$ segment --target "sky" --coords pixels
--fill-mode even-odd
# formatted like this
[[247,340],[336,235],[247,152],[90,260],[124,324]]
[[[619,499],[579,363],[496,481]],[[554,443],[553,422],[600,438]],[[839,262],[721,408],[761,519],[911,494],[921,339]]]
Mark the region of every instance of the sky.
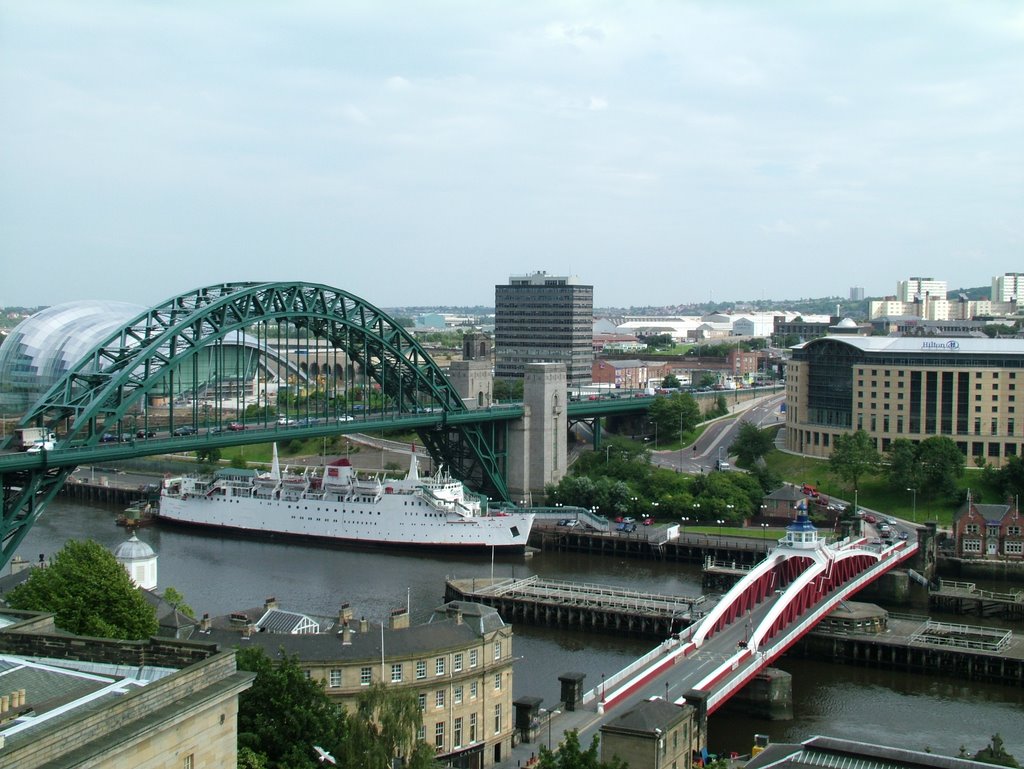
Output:
[[344,289],[377,306],[494,305],[494,285],[540,269],[593,284],[595,307],[670,306],[691,302],[845,296],[854,285],[875,296],[895,293],[897,281],[912,276],[946,279],[950,288],[989,285],[993,276],[1024,269],[1024,2],[847,0],[561,2],[300,0],[296,2],[0,0],[0,305],[41,305],[84,299],[113,299],[152,304],[197,287],[231,281],[308,281]]

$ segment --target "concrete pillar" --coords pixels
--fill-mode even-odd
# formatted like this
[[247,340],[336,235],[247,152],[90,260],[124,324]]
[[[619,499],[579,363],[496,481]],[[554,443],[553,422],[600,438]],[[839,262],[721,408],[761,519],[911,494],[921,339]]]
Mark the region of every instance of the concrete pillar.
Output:
[[769,667],[761,671],[730,699],[729,707],[736,707],[752,717],[770,720],[789,720],[793,719],[792,686],[792,674],[778,669]]
[[452,384],[463,399],[468,409],[485,408],[492,403],[493,378],[492,373],[492,365],[489,360],[465,360],[451,362],[449,369],[449,378]]
[[507,477],[508,487],[514,500],[541,498],[546,484],[557,483],[565,475],[567,466],[567,389],[566,366],[560,363],[533,363],[526,366],[524,380],[524,418],[509,427],[509,436]]

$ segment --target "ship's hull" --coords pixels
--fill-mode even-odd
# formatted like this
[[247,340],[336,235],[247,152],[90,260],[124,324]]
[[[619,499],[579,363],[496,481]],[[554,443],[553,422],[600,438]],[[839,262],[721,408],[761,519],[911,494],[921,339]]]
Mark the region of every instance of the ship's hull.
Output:
[[161,498],[159,518],[169,522],[212,529],[230,530],[248,535],[333,542],[358,546],[432,549],[525,551],[534,518],[532,512],[467,518],[439,513],[425,506],[419,506],[407,495],[387,495],[378,503],[335,502],[311,499],[285,500],[253,497],[165,495]]

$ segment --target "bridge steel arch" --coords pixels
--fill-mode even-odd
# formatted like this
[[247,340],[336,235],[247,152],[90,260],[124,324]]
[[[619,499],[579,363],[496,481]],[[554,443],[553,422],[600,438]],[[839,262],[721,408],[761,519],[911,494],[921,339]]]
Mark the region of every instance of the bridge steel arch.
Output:
[[[158,390],[200,352],[254,327],[289,324],[302,334],[342,351],[381,392],[389,408],[398,414],[442,409],[441,426],[417,430],[437,465],[447,465],[452,473],[477,490],[499,500],[510,501],[503,470],[494,451],[495,430],[488,437],[478,424],[447,424],[447,415],[468,411],[460,395],[420,344],[386,313],[351,293],[324,285],[301,282],[241,282],[207,286],[171,298],[135,317],[80,359],[36,402],[18,425],[48,427],[60,434],[56,449],[95,445],[106,431],[119,430],[128,412],[151,393]],[[54,463],[54,467],[4,474],[0,562],[6,563],[33,523],[75,468]],[[194,407],[188,421],[196,426],[198,414]],[[173,406],[170,411],[171,429],[174,425]]]

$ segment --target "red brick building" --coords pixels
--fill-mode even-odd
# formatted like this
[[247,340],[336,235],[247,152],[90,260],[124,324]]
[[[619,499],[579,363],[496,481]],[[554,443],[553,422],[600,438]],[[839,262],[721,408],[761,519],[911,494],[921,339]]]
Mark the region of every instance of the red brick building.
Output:
[[1024,560],[1024,523],[1016,504],[978,504],[969,498],[953,517],[953,534],[956,556],[968,558],[992,558]]

